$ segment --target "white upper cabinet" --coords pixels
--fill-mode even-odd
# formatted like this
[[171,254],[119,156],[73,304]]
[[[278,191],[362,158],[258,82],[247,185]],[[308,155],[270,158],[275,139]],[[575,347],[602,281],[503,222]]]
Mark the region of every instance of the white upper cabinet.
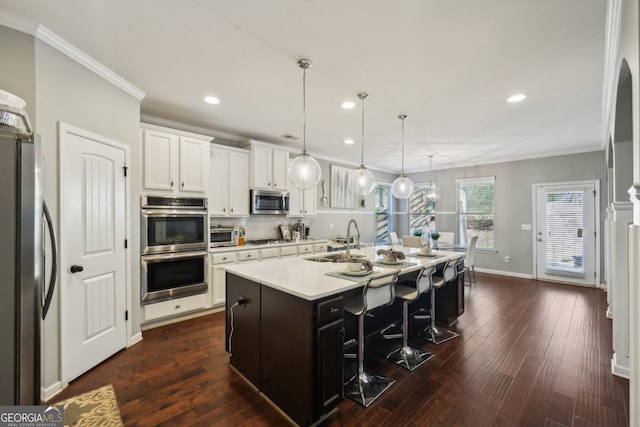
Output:
[[210,148],[210,178],[208,187],[209,211],[209,216],[249,216],[249,151],[237,150],[212,144]]
[[289,151],[282,150],[270,145],[252,142],[251,146],[252,160],[252,181],[251,185],[253,188],[275,190],[285,190],[288,188],[287,177],[287,170],[289,158]]
[[316,203],[317,193],[316,187],[315,186],[310,189],[304,190],[294,188],[290,190],[290,208],[288,216],[292,217],[313,216],[317,215]]
[[152,129],[143,129],[144,168],[144,189],[154,191],[164,191],[174,193],[205,193],[209,164],[209,145],[210,137],[204,137],[200,138],[182,135],[168,131]]

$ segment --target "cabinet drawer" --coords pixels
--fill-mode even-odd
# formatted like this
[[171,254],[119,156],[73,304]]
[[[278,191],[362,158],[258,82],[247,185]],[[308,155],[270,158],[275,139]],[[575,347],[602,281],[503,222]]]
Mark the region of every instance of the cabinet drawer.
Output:
[[286,256],[295,256],[298,254],[297,247],[295,246],[285,246],[280,248],[281,250],[281,256],[285,257]]
[[261,249],[260,254],[261,252],[261,259],[263,259],[276,258],[280,256],[280,249],[278,248],[269,248],[265,249]]
[[238,256],[238,260],[241,261],[254,260],[258,260],[259,258],[259,251],[257,250],[246,250],[248,251],[243,251],[239,252]]
[[236,262],[237,258],[237,252],[231,252],[227,253],[218,253],[212,254],[212,263],[214,264],[218,264],[231,263]]
[[343,300],[342,296],[334,298],[317,303],[317,325],[319,326],[335,320],[342,319],[343,317]]
[[314,253],[315,252],[326,252],[327,250],[327,244],[325,243],[315,243],[313,246]]
[[308,244],[306,245],[299,245],[298,248],[298,254],[300,255],[309,254],[313,253],[313,245]]
[[161,318],[173,316],[205,308],[206,304],[206,293],[167,301],[150,304],[144,306],[144,315],[145,321],[149,321]]

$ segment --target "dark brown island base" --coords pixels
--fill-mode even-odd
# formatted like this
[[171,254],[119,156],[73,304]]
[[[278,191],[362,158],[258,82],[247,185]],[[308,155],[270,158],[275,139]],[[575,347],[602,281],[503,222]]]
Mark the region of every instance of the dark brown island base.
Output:
[[[230,355],[230,365],[242,375],[296,424],[306,426],[316,423],[334,409],[343,399],[344,369],[344,341],[355,338],[357,329],[354,316],[344,316],[343,301],[351,295],[361,293],[364,283],[342,279],[327,275],[345,267],[338,263],[319,263],[306,259],[282,260],[231,266],[226,275],[226,348]],[[443,325],[452,325],[464,311],[464,282],[462,274],[436,290],[436,320]],[[379,330],[400,319],[402,314],[402,302],[397,300],[393,304],[375,310],[366,320],[367,345],[380,345]],[[436,259],[408,258],[398,277],[398,282],[411,286],[422,267],[438,265],[440,269],[448,259],[459,258],[462,254],[446,252]],[[428,292],[410,305],[411,311],[430,306]]]

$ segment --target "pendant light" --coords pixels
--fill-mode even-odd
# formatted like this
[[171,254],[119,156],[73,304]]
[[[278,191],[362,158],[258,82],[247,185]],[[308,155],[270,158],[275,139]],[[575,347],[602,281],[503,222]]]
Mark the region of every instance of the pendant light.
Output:
[[364,120],[365,114],[364,101],[368,98],[368,94],[363,92],[357,95],[362,102],[362,136],[361,159],[361,163],[357,170],[356,183],[357,188],[356,191],[358,195],[365,196],[371,194],[375,187],[376,181],[375,175],[365,167],[364,162]]
[[[435,181],[434,181],[426,187],[425,192],[425,200],[428,202],[437,202],[439,199],[439,189],[436,185]],[[430,165],[430,175],[432,171],[432,159],[433,155],[429,155]]]
[[297,63],[299,67],[303,69],[303,149],[301,153],[290,162],[287,170],[289,182],[298,189],[306,190],[312,188],[319,183],[321,176],[321,168],[318,162],[307,153],[306,146],[306,71],[312,64],[310,60],[306,58],[300,58]]
[[404,121],[407,116],[405,115],[399,115],[398,117],[402,122],[402,164],[401,175],[393,181],[391,188],[392,193],[395,198],[399,199],[407,199],[412,194],[414,185],[411,179],[407,178],[404,173]]

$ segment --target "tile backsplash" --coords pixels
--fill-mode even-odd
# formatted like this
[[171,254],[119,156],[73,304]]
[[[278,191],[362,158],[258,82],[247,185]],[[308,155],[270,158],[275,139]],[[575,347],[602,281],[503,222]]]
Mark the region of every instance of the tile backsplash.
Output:
[[[225,226],[238,225],[244,227],[245,231],[246,240],[271,239],[277,240],[281,238],[279,228],[281,224],[288,225],[291,230],[298,221],[296,218],[289,218],[285,216],[275,215],[253,215],[249,217],[234,218],[218,217],[210,217],[210,224],[215,225],[219,224]],[[313,236],[313,218],[302,218],[302,222],[311,228],[311,233]]]

